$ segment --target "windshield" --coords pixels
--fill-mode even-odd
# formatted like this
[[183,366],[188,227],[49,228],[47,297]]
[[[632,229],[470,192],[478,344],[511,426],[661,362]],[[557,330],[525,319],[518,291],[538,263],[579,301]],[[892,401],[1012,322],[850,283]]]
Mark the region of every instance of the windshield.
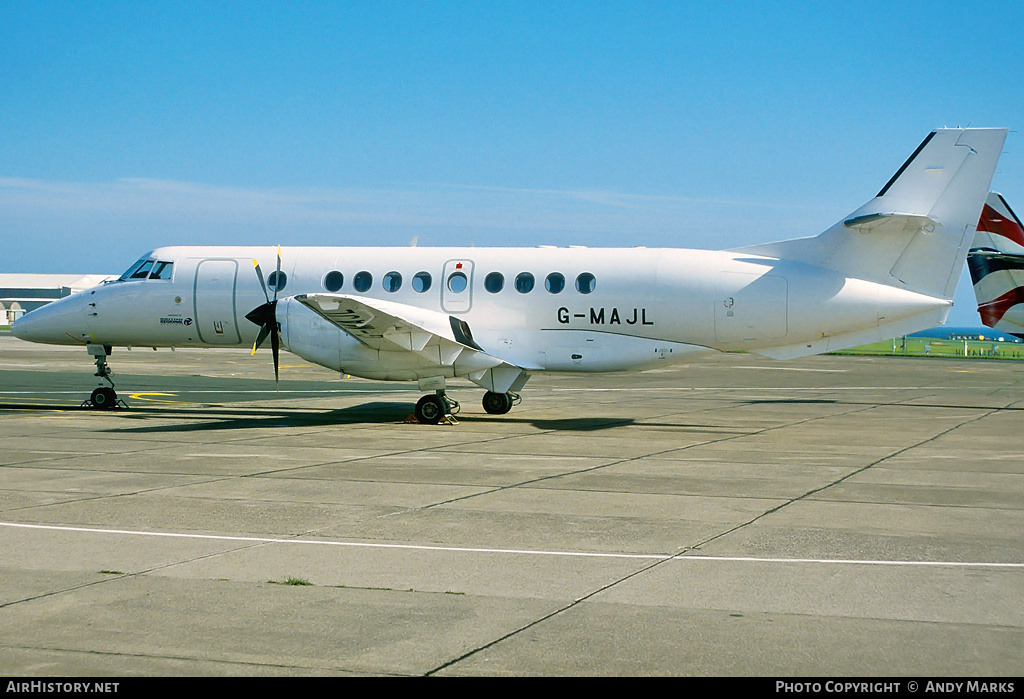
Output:
[[119,277],[119,281],[123,281],[134,278],[135,273],[145,264],[150,261],[145,257],[136,262],[126,271]]
[[137,261],[119,277],[119,281],[156,280],[171,280],[173,269],[173,262],[153,259],[147,256]]

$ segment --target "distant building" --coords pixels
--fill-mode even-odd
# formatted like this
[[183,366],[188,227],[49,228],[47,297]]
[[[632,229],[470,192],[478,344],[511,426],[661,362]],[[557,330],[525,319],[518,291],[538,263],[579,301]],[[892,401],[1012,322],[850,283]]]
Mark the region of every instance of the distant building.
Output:
[[949,336],[949,340],[960,341],[990,341],[1020,343],[1023,339],[1008,333],[1003,333],[997,330],[993,330],[988,333],[969,334],[955,333]]
[[55,274],[0,274],[0,325],[8,325],[25,313],[58,299],[68,296],[75,292],[90,288],[110,279],[116,279],[116,276],[71,274],[67,275]]

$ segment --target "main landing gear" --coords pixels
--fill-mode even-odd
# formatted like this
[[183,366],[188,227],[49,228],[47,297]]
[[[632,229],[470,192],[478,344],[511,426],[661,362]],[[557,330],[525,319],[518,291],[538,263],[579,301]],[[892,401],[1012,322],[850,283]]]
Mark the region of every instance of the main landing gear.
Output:
[[[424,396],[417,402],[414,413],[417,421],[424,424],[437,424],[445,420],[452,421],[453,415],[459,412],[460,406],[458,402],[448,397],[444,390],[438,390],[433,394]],[[489,414],[499,415],[508,413],[513,406],[521,402],[521,395],[510,392],[506,393],[486,392],[482,402],[484,410]]]
[[416,404],[414,413],[416,418],[420,423],[429,424],[437,424],[443,420],[452,420],[452,416],[459,412],[460,406],[458,402],[447,397],[444,389],[437,389],[434,395],[425,395]]
[[113,373],[106,361],[106,357],[111,353],[111,347],[102,345],[90,345],[86,348],[95,359],[97,370],[95,376],[107,382],[110,386],[100,386],[93,391],[89,399],[83,402],[82,406],[97,409],[110,409],[116,407],[128,407],[123,401],[118,400],[111,377]]
[[482,404],[486,413],[496,415],[508,413],[513,406],[521,402],[521,395],[509,392],[499,393],[488,391],[483,395]]
[[[424,424],[455,424],[453,416],[459,412],[459,403],[446,396],[445,377],[424,377],[419,380],[419,388],[423,391],[433,390],[432,394],[424,395],[416,404],[413,416],[409,418],[410,423],[415,416],[415,421]],[[513,406],[521,402],[520,395],[511,391],[503,392],[487,391],[483,397],[483,408],[488,414],[499,415],[508,413]],[[525,382],[525,377],[512,383],[514,388],[520,388]]]

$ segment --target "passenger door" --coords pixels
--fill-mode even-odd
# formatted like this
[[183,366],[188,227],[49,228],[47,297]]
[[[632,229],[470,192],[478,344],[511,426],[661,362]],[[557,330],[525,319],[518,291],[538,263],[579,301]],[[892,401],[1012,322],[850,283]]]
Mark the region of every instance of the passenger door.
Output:
[[242,343],[237,325],[235,302],[236,296],[237,260],[202,260],[197,267],[194,288],[195,319],[197,332],[202,342],[215,345],[233,345]]

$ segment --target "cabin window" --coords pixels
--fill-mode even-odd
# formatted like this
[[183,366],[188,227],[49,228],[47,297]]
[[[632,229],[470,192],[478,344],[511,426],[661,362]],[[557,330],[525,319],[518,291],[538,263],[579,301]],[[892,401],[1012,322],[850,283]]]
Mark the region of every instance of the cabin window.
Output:
[[498,272],[491,272],[485,277],[484,286],[487,291],[491,293],[498,293],[503,289],[504,283],[504,276]]
[[579,275],[576,280],[576,289],[583,294],[589,294],[596,288],[596,279],[594,275],[585,271]]
[[392,271],[385,274],[382,281],[384,290],[391,292],[395,292],[399,290],[402,284],[402,275],[396,271]]
[[276,293],[281,291],[287,286],[287,276],[284,272],[274,271],[268,277],[267,283],[268,287]]
[[344,276],[342,272],[334,270],[328,273],[325,276],[323,283],[325,289],[330,292],[337,292],[343,287],[344,281]]
[[551,294],[558,294],[564,289],[565,283],[565,279],[563,275],[554,271],[545,278],[545,287]]
[[172,278],[173,266],[173,262],[167,261],[158,261],[154,266],[150,275],[149,279],[165,280],[169,280]]
[[360,292],[366,292],[372,287],[372,276],[370,272],[366,271],[361,271],[356,274],[353,280],[353,285],[356,290]]
[[432,280],[431,276],[428,272],[422,271],[413,276],[412,285],[415,292],[422,293],[427,291],[431,288]]
[[454,293],[461,293],[468,287],[468,280],[466,274],[460,271],[458,271],[451,274],[448,278],[447,287]]
[[525,294],[530,292],[534,287],[535,280],[533,275],[528,272],[524,272],[517,275],[515,279],[515,287],[518,292]]

